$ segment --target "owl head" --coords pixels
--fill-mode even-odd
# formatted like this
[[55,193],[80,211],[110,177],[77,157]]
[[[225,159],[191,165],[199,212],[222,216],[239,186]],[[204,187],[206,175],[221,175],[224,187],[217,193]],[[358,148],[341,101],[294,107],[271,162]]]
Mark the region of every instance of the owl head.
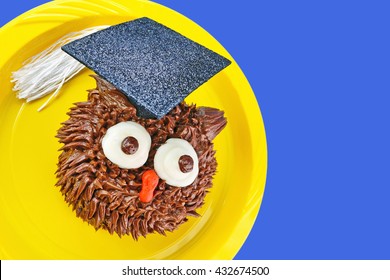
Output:
[[100,77],[96,76],[97,88],[89,91],[87,102],[76,103],[68,114],[70,118],[63,123],[56,136],[63,145],[59,157],[57,175],[57,184],[67,203],[71,205],[77,216],[97,228],[101,228],[120,235],[130,235],[135,239],[156,232],[163,235],[168,231],[172,231],[187,220],[189,216],[199,216],[196,210],[204,204],[204,199],[208,191],[212,186],[212,181],[217,165],[212,141],[220,133],[227,123],[222,111],[213,108],[199,107],[182,102],[160,119],[148,119],[137,116],[137,110],[121,92]]

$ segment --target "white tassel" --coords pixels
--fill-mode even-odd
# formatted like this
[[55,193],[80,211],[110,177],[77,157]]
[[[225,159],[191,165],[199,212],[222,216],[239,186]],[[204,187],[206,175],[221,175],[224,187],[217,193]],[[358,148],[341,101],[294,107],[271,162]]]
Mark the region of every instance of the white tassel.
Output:
[[110,26],[97,26],[80,31],[71,33],[61,38],[47,49],[26,61],[25,61],[20,69],[12,73],[12,77],[11,82],[15,83],[13,90],[17,92],[17,97],[20,99],[24,99],[28,102],[35,100],[52,93],[51,97],[37,110],[40,111],[48,105],[59,93],[63,85],[83,69],[84,67],[86,67],[60,49],[62,46],[70,42],[86,36],[93,33],[106,28]]

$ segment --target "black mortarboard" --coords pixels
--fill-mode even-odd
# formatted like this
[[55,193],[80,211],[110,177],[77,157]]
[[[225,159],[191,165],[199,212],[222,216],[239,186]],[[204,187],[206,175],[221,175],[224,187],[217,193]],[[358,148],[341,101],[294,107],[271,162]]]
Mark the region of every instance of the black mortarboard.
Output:
[[229,60],[163,25],[145,17],[107,28],[72,42],[62,47],[63,50],[102,77],[126,95],[130,102],[137,107],[139,116],[146,118],[161,118],[193,91],[231,63]]

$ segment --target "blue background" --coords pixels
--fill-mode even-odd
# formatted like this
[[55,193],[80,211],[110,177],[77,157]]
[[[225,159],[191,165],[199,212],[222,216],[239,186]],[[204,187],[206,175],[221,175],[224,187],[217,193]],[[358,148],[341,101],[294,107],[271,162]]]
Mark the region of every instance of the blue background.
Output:
[[[255,93],[261,108],[266,127],[269,153],[269,167],[265,193],[259,216],[249,237],[236,257],[238,259],[390,259],[390,163],[390,109],[390,62],[389,30],[390,26],[390,6],[384,1],[254,1],[190,0],[182,1],[158,0],[156,1],[189,17],[211,33],[232,55],[245,73]],[[25,1],[2,1],[0,5],[0,26],[28,9],[48,1],[41,0]]]

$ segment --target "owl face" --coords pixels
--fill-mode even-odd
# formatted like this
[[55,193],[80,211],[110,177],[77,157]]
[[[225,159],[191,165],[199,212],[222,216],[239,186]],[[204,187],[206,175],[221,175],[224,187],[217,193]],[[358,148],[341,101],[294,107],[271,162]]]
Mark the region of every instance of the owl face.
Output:
[[136,109],[120,92],[99,77],[95,77],[98,88],[89,91],[88,101],[79,103],[70,110],[68,119],[58,131],[57,137],[63,145],[59,158],[57,174],[57,183],[67,203],[72,206],[77,216],[86,221],[97,229],[102,228],[119,235],[131,235],[134,239],[155,232],[165,235],[166,231],[173,231],[181,224],[187,221],[188,216],[199,216],[196,210],[204,204],[204,199],[208,189],[212,187],[212,179],[217,167],[212,141],[226,125],[226,120],[221,111],[211,108],[191,106],[181,103],[171,110],[167,115],[160,119],[145,119],[137,117]]

